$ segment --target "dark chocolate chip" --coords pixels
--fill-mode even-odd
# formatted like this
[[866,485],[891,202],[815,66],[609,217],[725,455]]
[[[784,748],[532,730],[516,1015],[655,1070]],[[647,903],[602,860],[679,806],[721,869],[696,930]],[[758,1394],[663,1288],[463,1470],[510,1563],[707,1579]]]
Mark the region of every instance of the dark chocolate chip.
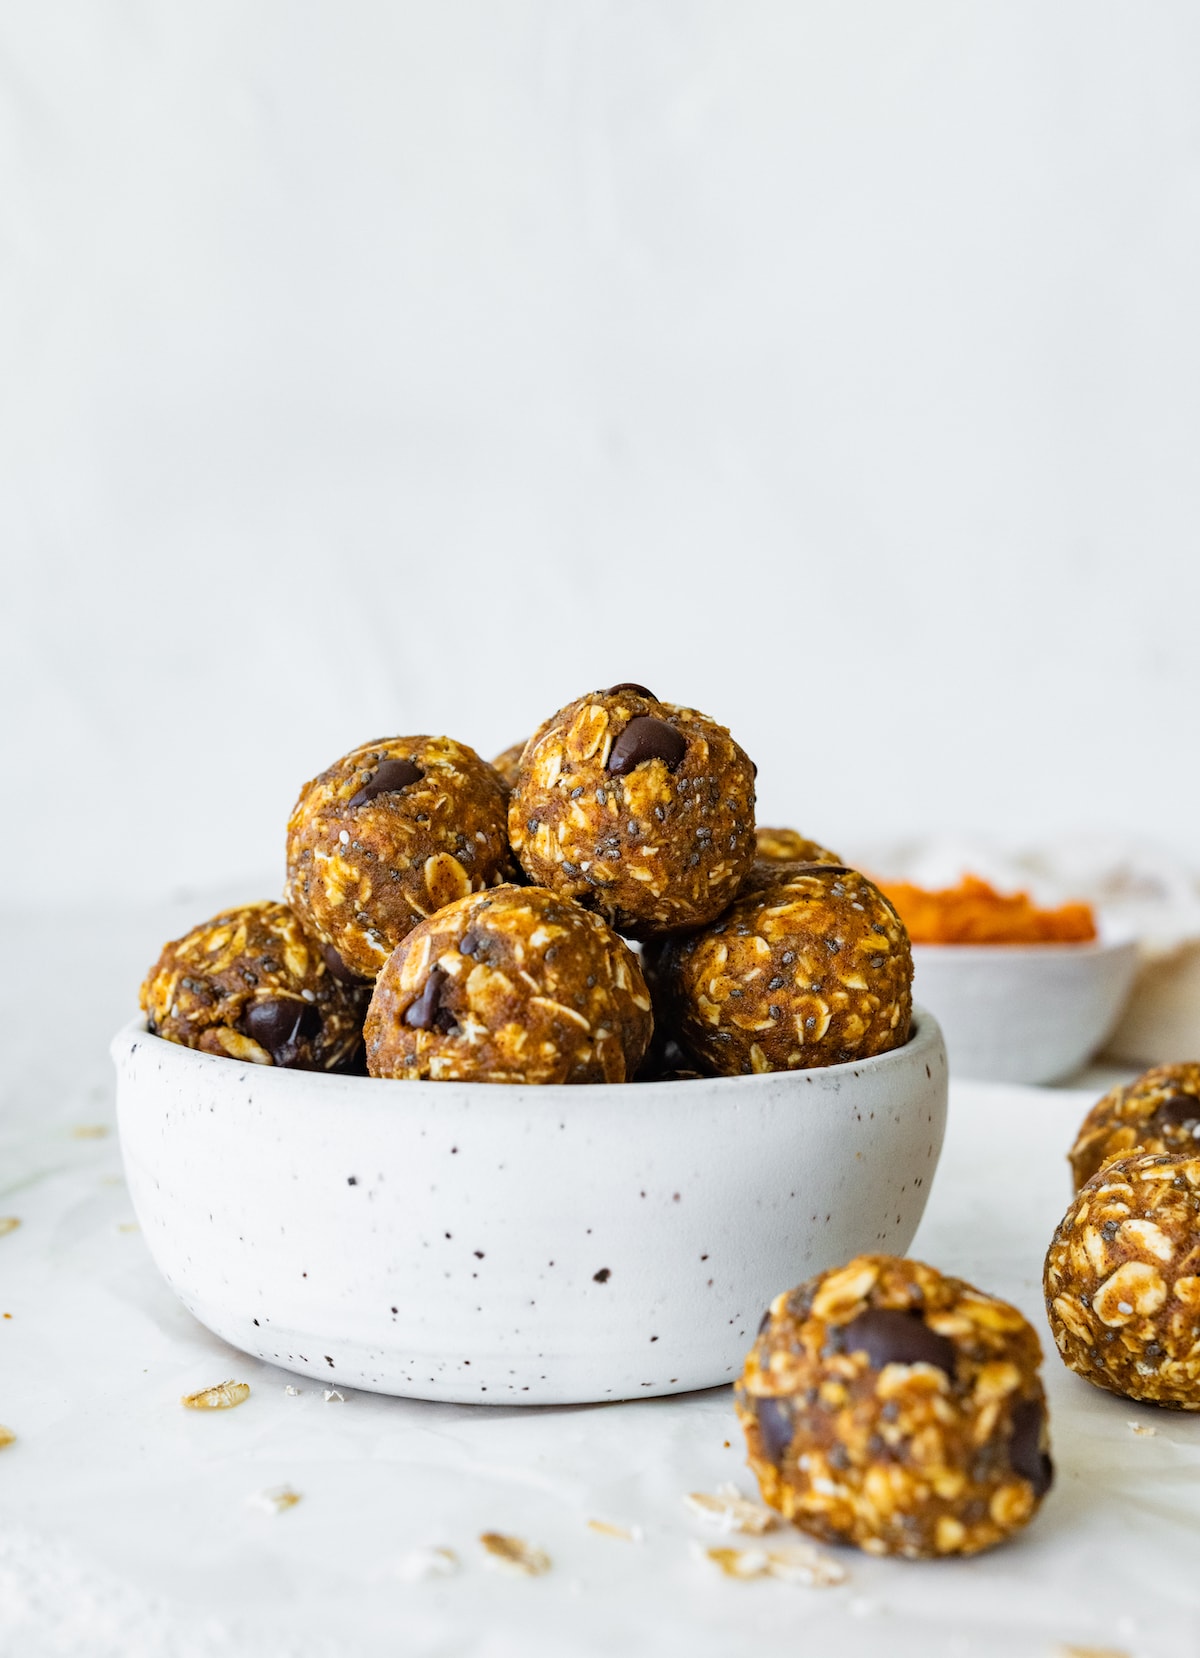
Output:
[[352,809],[373,800],[380,794],[397,792],[418,780],[424,775],[423,770],[409,758],[394,758],[381,761],[368,782],[353,795],[348,804]]
[[460,953],[469,956],[474,956],[483,942],[475,932],[468,931],[460,941],[458,946]]
[[611,1275],[611,1270],[607,1268],[602,1268],[593,1275],[593,1280],[598,1283],[604,1284],[608,1281]]
[[908,1365],[923,1363],[939,1368],[952,1377],[954,1373],[955,1349],[951,1340],[930,1329],[918,1311],[870,1308],[842,1327],[846,1352],[865,1351],[873,1369],[881,1369],[891,1362]]
[[329,973],[341,983],[350,985],[368,982],[350,970],[332,944],[322,944],[321,953]]
[[1178,1094],[1167,1099],[1158,1107],[1154,1114],[1154,1121],[1166,1128],[1181,1128],[1191,1124],[1200,1122],[1200,1101],[1197,1097],[1185,1094]]
[[1049,1490],[1053,1481],[1053,1463],[1044,1443],[1046,1435],[1046,1410],[1040,1399],[1026,1399],[1017,1404],[1012,1413],[1012,1428],[1009,1446],[1009,1461],[1014,1472],[1031,1483],[1035,1497],[1040,1498]]
[[783,1399],[761,1397],[754,1400],[755,1412],[766,1456],[774,1463],[778,1465],[790,1446],[794,1432],[794,1424],[789,1404]]
[[687,747],[686,739],[677,729],[663,721],[649,716],[637,716],[630,720],[613,744],[607,765],[608,772],[617,775],[627,774],[640,764],[656,759],[662,760],[670,771],[674,771],[684,759]]
[[642,696],[649,700],[654,701],[658,700],[650,690],[643,686],[633,682],[621,682],[610,687],[607,693],[609,695],[615,695],[623,691],[629,691]]
[[442,1005],[442,995],[451,977],[439,966],[435,965],[430,971],[421,993],[409,1006],[404,1015],[404,1022],[411,1027],[425,1031],[435,1030],[444,1035],[458,1024],[457,1017],[450,1009]]
[[241,1026],[244,1033],[270,1053],[275,1065],[286,1067],[294,1064],[299,1055],[302,1039],[315,1037],[321,1030],[321,1016],[316,1007],[307,1001],[286,997],[268,997],[252,1001],[243,1012]]

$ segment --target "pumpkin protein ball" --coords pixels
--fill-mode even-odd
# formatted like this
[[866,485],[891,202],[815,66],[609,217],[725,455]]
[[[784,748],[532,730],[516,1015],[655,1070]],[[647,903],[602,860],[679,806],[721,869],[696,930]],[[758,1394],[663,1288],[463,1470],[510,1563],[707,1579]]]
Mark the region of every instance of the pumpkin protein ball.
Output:
[[208,1053],[268,1065],[311,1070],[335,1070],[352,1062],[360,1046],[366,999],[364,989],[341,982],[330,971],[314,943],[305,936],[296,913],[284,904],[265,901],[227,910],[165,947],[141,988],[140,999],[150,1033]]
[[1092,1107],[1081,1126],[1069,1156],[1077,1192],[1111,1157],[1130,1154],[1136,1149],[1151,1153],[1200,1153],[1200,1062],[1153,1067],[1128,1085],[1112,1089]]
[[521,759],[526,743],[522,741],[509,746],[491,761],[491,765],[500,777],[506,789],[511,791],[518,779]]
[[869,1254],[774,1299],[735,1390],[736,1408],[764,1500],[798,1526],[829,1543],[853,1543],[868,1553],[917,1559],[973,1554],[1003,1541],[1032,1518],[1052,1482],[1039,1338],[1017,1309],[921,1262]]
[[662,1023],[707,1074],[730,1075],[822,1066],[871,1057],[903,1045],[908,1040],[911,1018],[912,955],[903,923],[872,881],[845,866],[818,864],[757,865],[748,877],[743,892],[718,920],[688,937],[667,939],[647,949],[648,969]]
[[394,950],[377,981],[366,1022],[367,1067],[375,1077],[508,1083],[615,1083],[631,1081],[645,1053],[652,1031],[651,1001],[636,956],[602,919],[546,888],[506,885],[453,902],[412,930]]
[[373,980],[395,945],[423,918],[456,899],[506,880],[513,872],[505,823],[506,793],[497,773],[470,748],[447,737],[417,736],[379,740],[354,749],[304,786],[288,824],[286,897],[323,948],[332,971]]
[[756,829],[756,861],[774,865],[791,862],[842,864],[843,858],[793,829],[761,826]]
[[509,805],[509,833],[513,849],[532,882],[549,887],[599,913],[616,929],[635,937],[649,937],[700,925],[716,916],[734,896],[754,857],[754,764],[724,727],[694,710],[659,701],[643,686],[623,684],[583,696],[557,712],[527,743]]
[[1047,1314],[1058,1351],[1069,1368],[1095,1385],[1133,1400],[1188,1410],[1200,1410],[1200,1156],[1141,1152],[1109,1161],[1084,1184],[1057,1229],[1045,1259],[1044,1282]]

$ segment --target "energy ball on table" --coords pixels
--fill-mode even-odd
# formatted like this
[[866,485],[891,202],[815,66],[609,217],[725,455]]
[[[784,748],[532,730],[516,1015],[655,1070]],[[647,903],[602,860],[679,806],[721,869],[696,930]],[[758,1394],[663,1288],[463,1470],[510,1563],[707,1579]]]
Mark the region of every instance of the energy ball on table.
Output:
[[507,841],[505,790],[495,771],[470,748],[446,737],[417,736],[379,740],[353,750],[304,786],[288,825],[286,897],[324,948],[331,971],[373,980],[394,947],[417,922],[456,899],[508,879],[514,873]]
[[728,1075],[816,1067],[871,1057],[902,1045],[909,1039],[913,961],[905,927],[880,890],[863,875],[840,865],[795,864],[754,867],[741,895],[716,922],[685,938],[671,939],[647,949],[648,969],[664,1024],[706,1073]]
[[509,806],[509,832],[513,849],[531,880],[575,899],[633,937],[649,937],[700,925],[717,915],[735,894],[754,857],[754,765],[726,729],[698,712],[659,701],[643,686],[622,684],[584,696],[558,712],[527,744]]
[[140,989],[140,1000],[151,1033],[187,1047],[255,1063],[310,1070],[334,1070],[351,1062],[360,1046],[366,993],[335,978],[291,909],[283,904],[265,901],[226,911],[166,947]]
[[1108,1159],[1140,1149],[1146,1152],[1188,1154],[1200,1152],[1200,1063],[1155,1066],[1129,1085],[1113,1089],[1099,1100],[1084,1119],[1069,1157],[1077,1191]]
[[366,1022],[367,1063],[375,1077],[509,1083],[615,1083],[631,1081],[646,1050],[652,1031],[651,1001],[635,954],[600,918],[545,888],[507,885],[456,901],[411,931],[395,950],[378,978]]
[[843,860],[840,856],[792,829],[760,826],[756,831],[756,861],[771,864],[799,862],[810,863],[841,864]]
[[1140,1153],[1108,1162],[1080,1190],[1056,1232],[1046,1258],[1044,1276],[1047,1313],[1056,1344],[1067,1366],[1093,1384],[1131,1399],[1189,1410],[1200,1410],[1200,1156]]
[[735,1403],[764,1499],[798,1526],[829,1543],[853,1543],[871,1554],[921,1558],[974,1553],[999,1543],[1029,1521],[1052,1483],[1039,1338],[1015,1308],[917,1261],[874,1254],[815,1277],[772,1303],[735,1391]]

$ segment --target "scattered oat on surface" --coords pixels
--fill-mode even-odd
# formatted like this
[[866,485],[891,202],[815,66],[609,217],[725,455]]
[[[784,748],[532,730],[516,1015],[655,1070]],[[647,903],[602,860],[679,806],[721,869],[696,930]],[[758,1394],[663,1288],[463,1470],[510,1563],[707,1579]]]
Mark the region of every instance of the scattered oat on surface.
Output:
[[73,1126],[71,1133],[73,1138],[80,1139],[99,1139],[107,1136],[109,1132],[108,1125],[84,1124]]
[[550,1570],[552,1562],[546,1553],[516,1537],[494,1532],[486,1532],[480,1535],[479,1541],[487,1553],[488,1563],[498,1568],[508,1570],[520,1575],[531,1576],[541,1575]]
[[232,1408],[244,1402],[250,1396],[250,1388],[248,1384],[230,1379],[214,1386],[182,1397],[180,1402],[189,1409],[212,1410]]
[[434,1546],[414,1549],[399,1561],[396,1568],[396,1576],[402,1581],[411,1583],[455,1575],[460,1569],[460,1562],[456,1553],[448,1547]]
[[12,1430],[1,1424],[0,1425],[0,1449],[12,1444],[15,1440],[16,1436]]
[[1132,1421],[1128,1423],[1130,1431],[1136,1436],[1143,1437],[1148,1437],[1157,1436],[1158,1429],[1152,1425]]
[[126,1234],[137,1233],[140,1229],[139,1224],[135,1221],[126,1221],[128,1222],[118,1223],[116,1229],[119,1233]]
[[0,1216],[0,1236],[6,1235],[14,1231],[20,1226],[21,1222],[19,1217],[11,1216]]
[[597,1534],[619,1540],[634,1542],[641,1542],[644,1535],[641,1526],[625,1527],[599,1519],[588,1519],[587,1524],[588,1529]]
[[1055,1652],[1055,1658],[1131,1658],[1126,1650],[1068,1643],[1060,1643]]
[[718,1524],[724,1531],[761,1534],[780,1526],[780,1516],[761,1503],[745,1497],[732,1483],[726,1482],[719,1486],[715,1493],[695,1492],[687,1494],[684,1500],[689,1509],[702,1520]]
[[284,1484],[273,1488],[269,1488],[254,1494],[247,1498],[247,1505],[261,1509],[272,1514],[279,1514],[301,1502],[301,1495],[288,1485]]
[[785,1582],[812,1587],[831,1587],[844,1582],[847,1574],[841,1565],[810,1544],[798,1543],[767,1548],[739,1548],[731,1546],[710,1546],[694,1542],[693,1551],[697,1558],[708,1561],[728,1576],[741,1581],[764,1577],[772,1577]]
[[291,1384],[286,1384],[284,1390],[285,1396],[295,1397],[300,1395],[301,1390]]
[[324,1398],[325,1402],[345,1402],[345,1395],[339,1390],[335,1389],[324,1389]]

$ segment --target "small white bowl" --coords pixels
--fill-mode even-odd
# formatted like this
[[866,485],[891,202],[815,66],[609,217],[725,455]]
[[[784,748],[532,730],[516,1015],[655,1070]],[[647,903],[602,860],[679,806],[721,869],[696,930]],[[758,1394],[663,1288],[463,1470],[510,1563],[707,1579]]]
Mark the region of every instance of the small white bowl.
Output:
[[1019,945],[913,945],[914,988],[942,1025],[955,1076],[1037,1085],[1057,1081],[1079,1069],[1099,1050],[1115,1027],[1131,989],[1137,965],[1137,946],[1130,940],[1099,940],[1094,943]]
[[709,1080],[602,1086],[499,1086],[391,1081],[273,1069],[205,1055],[152,1036],[135,1020],[114,1038],[120,1133],[129,1187],[143,1235],[159,1270],[197,1319],[244,1352],[329,1383],[442,1401],[537,1404],[614,1400],[706,1388],[735,1376],[772,1296],[864,1250],[906,1251],[924,1209],[943,1139],[947,1094],[946,1056],[936,1020],[917,1009],[910,1043],[878,1058],[816,1070]]

